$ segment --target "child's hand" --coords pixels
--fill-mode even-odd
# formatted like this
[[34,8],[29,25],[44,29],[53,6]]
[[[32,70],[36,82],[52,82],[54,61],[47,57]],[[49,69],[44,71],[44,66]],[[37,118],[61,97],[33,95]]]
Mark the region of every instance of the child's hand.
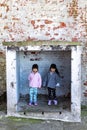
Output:
[[58,83],[57,82],[56,87],[60,87],[60,84]]

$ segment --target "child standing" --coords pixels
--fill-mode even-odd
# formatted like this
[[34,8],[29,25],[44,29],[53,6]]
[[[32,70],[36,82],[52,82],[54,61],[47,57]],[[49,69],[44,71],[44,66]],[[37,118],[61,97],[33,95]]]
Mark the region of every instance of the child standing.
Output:
[[30,86],[29,92],[30,96],[30,100],[29,104],[30,106],[33,105],[34,102],[34,105],[37,105],[37,92],[38,88],[41,88],[41,81],[42,83],[41,77],[38,71],[38,65],[36,64],[35,63],[32,67],[32,72],[29,74],[28,78],[29,82],[29,88]]
[[47,75],[47,78],[46,76],[44,83],[43,81],[43,86],[47,86],[48,90],[48,105],[51,105],[52,100],[53,101],[55,106],[56,104],[57,106],[58,101],[57,103],[56,94],[56,86],[58,86],[58,83],[60,75],[55,64],[51,64],[50,69],[50,70]]

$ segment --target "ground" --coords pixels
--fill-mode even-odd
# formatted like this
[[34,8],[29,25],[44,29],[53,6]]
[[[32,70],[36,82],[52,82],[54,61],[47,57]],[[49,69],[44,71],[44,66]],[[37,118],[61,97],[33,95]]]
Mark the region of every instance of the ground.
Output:
[[82,119],[80,123],[76,123],[64,122],[60,121],[46,120],[41,120],[27,119],[23,118],[11,117],[7,117],[6,114],[6,106],[5,102],[1,102],[3,103],[0,103],[0,130],[87,130],[87,106],[82,106]]
[[10,118],[5,117],[1,117],[0,120],[0,130],[87,130],[87,117],[82,118],[82,119],[81,123],[74,123],[66,122],[47,120],[48,121],[44,120],[46,121],[39,120],[27,119],[18,118],[8,117]]
[[47,105],[48,101],[48,97],[45,95],[46,96],[42,95],[39,95],[38,98],[38,106],[37,107],[33,106],[29,106],[29,99],[26,97],[28,96],[20,98],[18,105],[18,110],[24,112],[63,112],[65,110],[66,111],[70,111],[71,102],[70,97],[58,97],[57,102],[58,100],[58,105],[55,106],[52,101],[52,105],[50,106]]

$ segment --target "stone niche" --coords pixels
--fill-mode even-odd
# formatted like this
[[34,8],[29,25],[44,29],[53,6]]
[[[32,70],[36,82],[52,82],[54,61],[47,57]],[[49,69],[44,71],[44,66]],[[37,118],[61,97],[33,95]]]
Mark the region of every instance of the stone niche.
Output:
[[[35,44],[37,45],[19,46],[21,47],[15,46],[8,46],[6,50],[6,63],[7,83],[7,114],[10,116],[17,116],[30,118],[43,119],[48,119],[59,120],[76,122],[80,122],[81,120],[80,116],[81,114],[81,57],[82,47],[78,45],[51,45],[52,44],[44,45],[46,44],[42,45]],[[47,73],[49,69],[51,63],[55,63],[60,73],[63,78],[58,82],[60,82],[60,86],[58,87],[56,92],[58,100],[58,105],[56,106],[53,105],[49,107],[47,104],[47,88],[42,87],[38,92],[38,105],[37,107],[33,106],[33,107],[28,106],[29,98],[28,76],[28,75],[31,71],[32,65],[36,62],[39,66],[39,71],[42,77],[42,80],[44,80],[45,76]]]

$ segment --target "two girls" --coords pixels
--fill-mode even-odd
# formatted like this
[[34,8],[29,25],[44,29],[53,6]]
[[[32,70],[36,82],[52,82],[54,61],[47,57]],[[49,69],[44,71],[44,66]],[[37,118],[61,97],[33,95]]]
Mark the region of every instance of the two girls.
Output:
[[[51,104],[53,100],[54,105],[57,105],[58,101],[57,103],[56,94],[56,88],[58,85],[60,75],[55,64],[51,64],[49,71],[43,83],[43,86],[47,87],[48,91],[48,105],[52,105]],[[29,91],[30,95],[30,100],[29,105],[32,105],[34,102],[34,105],[37,105],[37,89],[40,88],[41,88],[41,86],[42,82],[41,77],[38,71],[38,65],[36,64],[35,63],[32,67],[32,71],[28,77],[30,89],[30,93]]]

